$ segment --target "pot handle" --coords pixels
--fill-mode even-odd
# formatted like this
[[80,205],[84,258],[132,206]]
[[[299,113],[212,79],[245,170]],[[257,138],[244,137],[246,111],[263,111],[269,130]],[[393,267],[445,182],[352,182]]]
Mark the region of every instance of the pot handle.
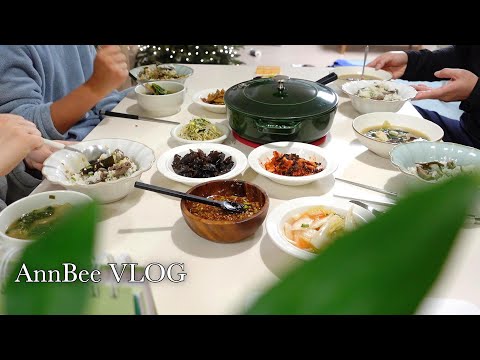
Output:
[[301,123],[273,123],[268,121],[262,120],[254,120],[257,128],[261,133],[268,134],[290,135],[296,133],[300,124]]
[[324,77],[316,81],[316,82],[320,84],[325,85],[338,79],[338,75],[334,72],[332,72],[330,73]]

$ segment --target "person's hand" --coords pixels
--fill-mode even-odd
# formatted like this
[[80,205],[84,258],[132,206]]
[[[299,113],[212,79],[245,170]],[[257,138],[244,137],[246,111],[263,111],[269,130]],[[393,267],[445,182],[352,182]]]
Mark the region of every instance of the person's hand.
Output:
[[[24,160],[27,165],[27,167],[41,171],[42,170],[44,161],[54,152],[58,150],[45,144],[42,146],[32,151],[26,156]],[[64,143],[65,145],[69,145],[77,143],[72,141],[58,141],[58,140],[54,142]]]
[[105,45],[100,47],[99,48],[94,63],[94,67],[93,74],[87,82],[86,85],[90,87],[94,93],[102,97],[106,96],[112,91],[121,86],[128,76],[128,68],[125,54],[123,54],[119,46],[115,45]]
[[30,152],[43,146],[43,140],[40,132],[33,123],[24,119],[23,117],[11,114],[0,114],[0,146],[1,150],[0,165],[0,176],[6,175],[18,165]]
[[400,78],[405,72],[407,65],[408,61],[408,57],[406,53],[402,51],[390,51],[379,56],[365,66],[373,67],[377,70],[383,69],[381,70],[387,71],[391,73],[393,78],[396,79]]
[[423,84],[413,86],[417,90],[417,94],[414,100],[431,99],[438,99],[446,102],[455,101],[463,101],[469,97],[478,80],[478,76],[468,70],[460,69],[445,68],[434,73],[437,78],[444,79],[450,79],[445,85],[439,88],[431,88]]

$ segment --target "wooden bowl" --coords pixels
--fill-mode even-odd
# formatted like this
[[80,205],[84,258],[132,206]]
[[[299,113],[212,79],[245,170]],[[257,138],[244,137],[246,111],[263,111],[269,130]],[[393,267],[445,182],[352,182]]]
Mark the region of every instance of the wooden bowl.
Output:
[[265,191],[259,187],[251,183],[238,180],[214,180],[192,187],[187,193],[205,197],[219,194],[227,196],[231,195],[240,196],[245,196],[251,201],[258,201],[262,206],[260,211],[251,217],[238,221],[229,221],[225,220],[219,221],[207,220],[192,214],[190,211],[192,202],[185,200],[181,200],[181,210],[184,218],[190,228],[198,235],[208,240],[223,243],[231,243],[238,242],[254,234],[262,224],[266,217],[269,205],[269,198]]

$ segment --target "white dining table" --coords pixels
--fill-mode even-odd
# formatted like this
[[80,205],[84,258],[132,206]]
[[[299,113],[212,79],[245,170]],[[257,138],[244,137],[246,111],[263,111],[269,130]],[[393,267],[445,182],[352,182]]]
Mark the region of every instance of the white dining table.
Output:
[[[184,263],[185,281],[178,283],[164,281],[150,285],[158,314],[241,314],[264,291],[277,282],[286,273],[303,262],[280,250],[271,240],[265,230],[265,224],[251,237],[239,243],[223,244],[208,241],[194,234],[183,220],[178,199],[135,189],[127,197],[114,203],[102,205],[102,214],[97,233],[97,253],[127,254],[141,265],[157,262],[167,265],[174,262]],[[357,141],[352,128],[352,120],[359,115],[353,108],[348,97],[339,96],[339,103],[332,127],[322,147],[337,157],[340,164],[335,176],[401,193],[416,181],[397,170],[389,160],[375,155]],[[480,230],[477,225],[463,228],[442,272],[428,295],[429,299],[453,299],[480,306]],[[185,124],[194,117],[203,116],[214,122],[227,124],[226,115],[208,112],[192,102],[192,95],[205,88],[227,88],[235,84],[251,79],[255,76],[255,67],[226,65],[190,65],[195,72],[186,82],[186,97],[180,112],[168,118]],[[248,168],[240,178],[255,183],[266,190],[270,199],[270,210],[287,200],[309,196],[350,196],[376,200],[386,200],[383,195],[336,181],[332,177],[300,187],[285,186],[270,181]],[[157,158],[166,151],[178,145],[169,135],[173,125],[159,122],[107,117],[84,139],[124,138],[141,142],[152,148]],[[309,80],[318,80],[329,72],[328,68],[308,67],[284,67],[281,74]],[[161,175],[155,165],[141,176],[141,181],[181,191],[189,190],[187,186],[170,180]],[[148,115],[139,109],[133,91],[117,105],[114,111]],[[253,149],[235,140],[231,134],[225,143],[242,151],[247,155]],[[407,102],[399,112],[421,117],[411,103]],[[60,189],[60,187],[44,180],[35,192]]]

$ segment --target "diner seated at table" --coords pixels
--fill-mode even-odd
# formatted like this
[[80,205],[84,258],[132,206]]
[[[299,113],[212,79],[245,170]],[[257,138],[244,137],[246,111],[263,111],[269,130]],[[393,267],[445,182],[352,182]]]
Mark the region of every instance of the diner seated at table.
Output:
[[20,116],[11,114],[0,114],[0,146],[2,154],[0,158],[0,211],[4,209],[8,204],[30,194],[41,182],[41,176],[40,171],[42,168],[44,160],[55,150],[44,144],[40,131],[36,127],[32,122],[26,120]]
[[394,79],[402,79],[412,81],[432,81],[444,79],[449,80],[445,85],[437,88],[432,88],[423,84],[413,85],[418,92],[414,100],[431,99],[436,99],[447,102],[460,101],[460,108],[463,112],[459,120],[449,118],[432,111],[414,105],[418,112],[426,119],[436,123],[444,130],[444,141],[453,142],[473,147],[480,148],[480,46],[452,46],[433,51],[428,50],[412,51],[390,51],[379,56],[367,65],[368,66],[389,71]]
[[112,110],[130,89],[119,92],[115,90],[128,78],[128,69],[125,56],[118,45],[99,46],[98,52],[93,45],[0,45],[0,113],[10,113],[19,115],[34,123],[44,138],[59,140],[82,140],[102,119],[99,113],[101,109]]

